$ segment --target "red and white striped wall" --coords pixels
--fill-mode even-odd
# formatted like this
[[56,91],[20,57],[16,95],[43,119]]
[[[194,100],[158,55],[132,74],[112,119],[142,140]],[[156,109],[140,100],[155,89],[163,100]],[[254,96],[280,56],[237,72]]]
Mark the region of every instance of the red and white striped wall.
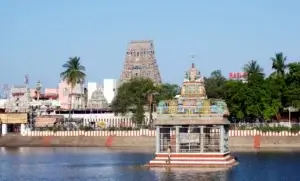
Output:
[[[140,130],[119,131],[59,131],[55,132],[51,131],[28,131],[23,134],[25,136],[156,136],[156,131],[154,130],[142,129]],[[231,137],[250,136],[254,136],[258,135],[263,136],[300,136],[300,132],[294,133],[286,131],[278,132],[263,132],[255,130],[230,130],[229,132],[229,136]],[[175,135],[175,130],[171,132],[171,136]]]
[[142,129],[144,130],[139,130],[121,131],[59,131],[55,132],[51,131],[30,131],[25,133],[24,136],[154,136],[156,135],[156,131],[154,130],[150,130]]
[[230,130],[229,132],[229,136],[233,137],[234,136],[254,136],[258,135],[263,136],[300,136],[300,131],[298,132],[293,132],[295,133],[286,131],[277,132],[273,132],[269,131],[270,132],[264,132],[256,130]]

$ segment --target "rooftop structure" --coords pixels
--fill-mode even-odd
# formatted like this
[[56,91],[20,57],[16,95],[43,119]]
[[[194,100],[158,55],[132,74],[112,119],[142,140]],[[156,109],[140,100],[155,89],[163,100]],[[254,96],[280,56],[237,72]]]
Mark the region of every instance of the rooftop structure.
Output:
[[217,100],[207,99],[205,90],[205,86],[203,78],[198,70],[196,69],[194,63],[186,74],[182,87],[180,96],[177,100],[161,101],[158,106],[157,119],[155,123],[156,129],[156,157],[147,165],[151,167],[231,167],[237,163],[235,159],[230,154],[228,143],[229,122],[226,117],[229,114],[226,103],[222,100]]
[[96,89],[98,90],[96,90],[92,93],[91,97],[88,101],[88,103],[87,107],[89,108],[100,109],[104,108],[108,108],[108,104],[106,99],[105,98],[103,94],[103,90],[99,88]]
[[121,81],[126,81],[132,79],[130,78],[139,77],[149,78],[152,80],[156,83],[161,83],[161,78],[155,56],[154,46],[152,41],[133,41],[129,43],[125,57],[125,61],[123,70],[121,74]]
[[10,90],[8,100],[5,106],[6,112],[28,112],[30,104],[29,104],[31,100],[30,91],[30,90],[27,85],[16,85],[18,86],[13,86]]

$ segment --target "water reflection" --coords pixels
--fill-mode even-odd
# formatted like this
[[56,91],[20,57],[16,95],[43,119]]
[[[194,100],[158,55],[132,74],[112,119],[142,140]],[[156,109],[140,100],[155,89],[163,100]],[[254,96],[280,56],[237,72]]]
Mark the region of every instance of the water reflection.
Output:
[[297,170],[300,162],[300,154],[295,152],[285,153],[233,153],[239,158],[240,164],[232,169],[213,172],[204,172],[198,169],[173,169],[169,170],[163,169],[150,169],[142,167],[136,167],[134,166],[144,164],[153,158],[154,154],[144,153],[137,153],[125,151],[113,151],[108,149],[94,148],[0,148],[0,180],[7,181],[37,181],[41,180],[46,181],[51,181],[56,180],[63,181],[67,180],[78,181],[108,180],[135,181],[188,181],[195,181],[199,180],[204,181],[262,181],[286,181],[299,181],[300,177]]
[[194,169],[173,169],[169,170],[163,169],[150,169],[154,171],[157,179],[161,181],[185,180],[202,181],[209,181],[213,180],[222,181],[227,181],[227,170],[219,171],[204,170]]

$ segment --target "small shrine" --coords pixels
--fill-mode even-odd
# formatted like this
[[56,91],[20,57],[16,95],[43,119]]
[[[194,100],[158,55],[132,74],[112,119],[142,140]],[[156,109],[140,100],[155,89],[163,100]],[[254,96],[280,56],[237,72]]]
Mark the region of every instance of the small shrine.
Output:
[[91,98],[88,102],[88,106],[86,107],[90,108],[99,109],[108,108],[108,103],[104,96],[102,89],[98,88],[92,93]]
[[155,123],[156,131],[156,157],[146,166],[153,167],[230,167],[236,165],[237,161],[230,154],[228,143],[229,122],[226,118],[229,114],[225,101],[218,99],[207,99],[204,80],[200,72],[196,69],[194,63],[192,66],[186,73],[181,90],[181,95],[177,99],[159,102],[157,110],[157,119]]

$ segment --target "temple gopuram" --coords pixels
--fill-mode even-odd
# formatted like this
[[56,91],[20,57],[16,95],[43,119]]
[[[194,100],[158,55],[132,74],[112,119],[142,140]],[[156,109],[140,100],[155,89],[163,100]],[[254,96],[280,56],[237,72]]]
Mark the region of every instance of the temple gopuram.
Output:
[[226,118],[229,114],[226,103],[222,100],[218,99],[208,99],[206,95],[204,79],[193,63],[192,66],[186,73],[181,90],[181,95],[176,97],[174,100],[160,101],[157,110],[157,119],[155,123],[156,131],[156,157],[146,166],[153,167],[230,167],[237,164],[237,161],[230,154],[228,143],[229,122]]

